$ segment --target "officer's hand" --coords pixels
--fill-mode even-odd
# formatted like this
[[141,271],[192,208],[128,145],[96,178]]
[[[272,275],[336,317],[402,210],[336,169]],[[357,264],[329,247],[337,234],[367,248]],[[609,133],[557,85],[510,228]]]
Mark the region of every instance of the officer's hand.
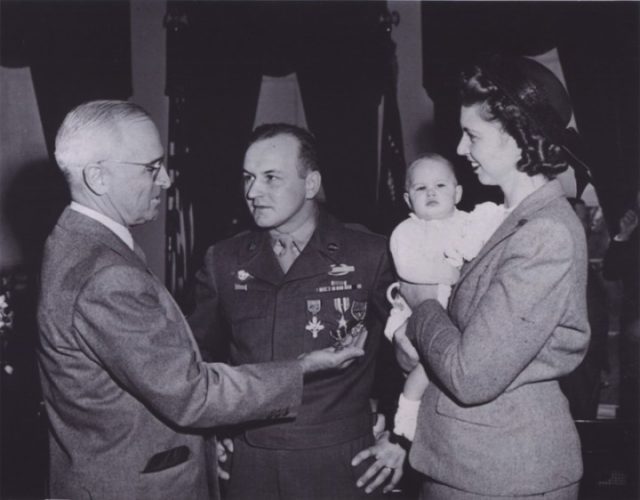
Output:
[[218,463],[218,477],[223,480],[227,480],[231,477],[229,473],[224,467],[231,453],[233,453],[233,441],[229,438],[224,438],[217,441],[216,444],[216,451]]
[[403,475],[403,466],[407,451],[398,444],[390,443],[388,439],[389,432],[385,431],[378,438],[374,445],[358,453],[352,460],[351,465],[355,467],[372,456],[376,459],[369,467],[365,473],[358,479],[356,483],[358,487],[365,487],[366,493],[370,493],[387,481],[383,491],[385,493],[392,491]]
[[386,419],[383,413],[375,413],[375,422],[372,431],[375,438],[378,439],[382,433],[385,429],[386,425]]

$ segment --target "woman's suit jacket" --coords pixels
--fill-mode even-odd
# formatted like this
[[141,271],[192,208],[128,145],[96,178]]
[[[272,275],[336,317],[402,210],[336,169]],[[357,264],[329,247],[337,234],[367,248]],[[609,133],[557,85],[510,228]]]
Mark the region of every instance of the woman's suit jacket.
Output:
[[418,470],[437,481],[465,491],[487,495],[525,495],[549,491],[577,482],[582,474],[580,442],[565,399],[556,380],[573,370],[583,358],[589,341],[586,301],[587,256],[584,230],[565,198],[558,181],[551,181],[534,192],[519,204],[496,231],[475,259],[465,266],[451,296],[448,315],[435,299],[426,301],[415,310],[408,327],[408,335],[414,342],[432,381],[422,398],[416,435],[410,454],[410,462]]
[[302,393],[302,370],[296,361],[236,367],[202,362],[190,329],[178,307],[164,286],[147,268],[143,260],[106,227],[85,215],[66,208],[46,243],[39,308],[41,382],[50,426],[50,495],[55,498],[84,499],[209,499],[204,441],[197,429],[251,420],[295,415]]

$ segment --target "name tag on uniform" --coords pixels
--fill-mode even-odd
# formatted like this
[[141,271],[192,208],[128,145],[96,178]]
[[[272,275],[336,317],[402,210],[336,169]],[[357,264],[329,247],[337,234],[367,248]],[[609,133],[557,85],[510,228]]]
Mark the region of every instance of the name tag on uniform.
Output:
[[315,291],[319,293],[354,290],[363,288],[361,284],[351,284],[346,281],[331,281],[329,285],[325,286],[317,287]]

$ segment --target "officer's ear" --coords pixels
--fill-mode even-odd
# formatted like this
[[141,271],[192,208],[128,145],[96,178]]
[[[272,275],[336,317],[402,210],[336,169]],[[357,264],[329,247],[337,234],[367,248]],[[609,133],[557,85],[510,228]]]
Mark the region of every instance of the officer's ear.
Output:
[[314,199],[318,194],[321,188],[321,175],[319,171],[310,171],[306,176],[305,181],[306,199]]
[[109,176],[103,165],[96,163],[91,163],[83,168],[82,175],[83,173],[83,181],[85,185],[90,191],[96,195],[101,196],[107,192],[109,184]]

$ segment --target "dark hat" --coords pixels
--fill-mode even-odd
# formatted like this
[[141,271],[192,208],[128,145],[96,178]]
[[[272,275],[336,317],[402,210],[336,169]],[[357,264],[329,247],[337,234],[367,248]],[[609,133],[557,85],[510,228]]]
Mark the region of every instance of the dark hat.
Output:
[[561,144],[563,132],[570,120],[572,113],[570,98],[562,83],[549,69],[534,60],[523,57],[500,55],[492,55],[481,57],[479,64],[484,74],[524,112],[538,129],[554,143]]
[[552,142],[562,148],[568,156],[577,176],[582,178],[589,177],[589,170],[586,164],[581,158],[583,154],[578,135],[575,130],[567,128],[572,115],[571,100],[562,82],[547,68],[536,61],[525,57],[501,55],[482,56],[478,62],[484,74],[515,104],[519,107],[537,129]]

